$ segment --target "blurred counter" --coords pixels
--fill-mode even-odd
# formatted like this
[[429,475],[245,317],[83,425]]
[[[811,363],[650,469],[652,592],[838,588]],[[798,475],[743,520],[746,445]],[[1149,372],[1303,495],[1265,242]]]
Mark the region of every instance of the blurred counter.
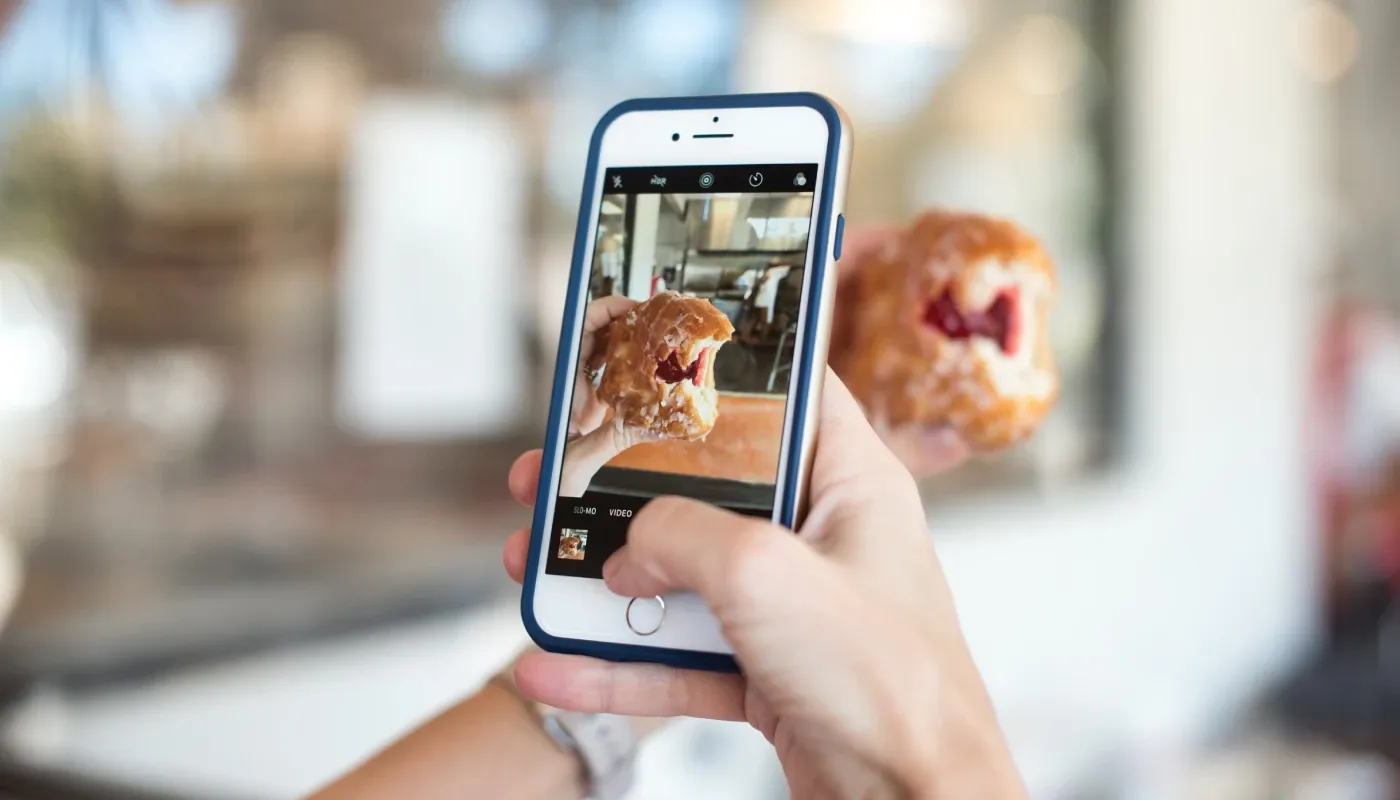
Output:
[[0,684],[8,697],[21,692],[34,681],[89,684],[129,679],[173,666],[183,665],[470,606],[508,590],[508,582],[500,569],[500,544],[511,531],[529,524],[527,512],[506,498],[457,509],[378,509],[375,515],[384,536],[313,541],[283,551],[233,539],[139,562],[102,563],[90,550],[43,547],[33,560],[16,612],[0,644]]
[[[524,524],[524,516],[515,509],[489,509],[475,519],[490,531],[463,526],[463,541],[429,548],[369,549],[339,553],[332,557],[273,563],[246,552],[230,551],[221,566],[226,580],[191,586],[188,572],[178,578],[153,572],[143,586],[134,575],[90,585],[57,564],[33,574],[28,595],[46,597],[21,611],[0,645],[0,679],[7,696],[20,693],[37,681],[86,686],[140,678],[160,670],[371,627],[469,606],[498,596],[508,588],[498,565],[502,535]],[[218,553],[201,555],[219,561]]]
[[[111,539],[55,528],[31,553],[23,590],[0,644],[0,689],[6,704],[3,742],[0,746],[0,796],[110,798],[159,796],[143,792],[158,783],[136,781],[143,791],[128,795],[102,784],[103,769],[53,756],[93,735],[83,720],[54,723],[50,713],[33,709],[116,693],[141,685],[158,685],[181,671],[207,669],[316,646],[320,642],[347,637],[376,637],[435,618],[472,611],[510,596],[515,589],[500,568],[500,545],[511,531],[528,525],[528,511],[509,498],[503,477],[514,457],[533,443],[522,438],[470,446],[423,460],[383,452],[367,458],[376,465],[367,471],[335,458],[297,479],[281,472],[164,490],[148,517],[155,528],[144,532],[119,524],[110,527]],[[308,515],[287,510],[313,508],[321,512]],[[278,691],[275,679],[261,689]],[[226,796],[215,792],[179,796]]]

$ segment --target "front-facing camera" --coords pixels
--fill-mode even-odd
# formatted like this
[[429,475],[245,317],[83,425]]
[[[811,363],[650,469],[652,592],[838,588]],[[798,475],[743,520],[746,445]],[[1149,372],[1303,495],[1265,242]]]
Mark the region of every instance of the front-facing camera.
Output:
[[680,137],[678,133],[673,133],[672,138],[671,136],[672,141],[678,141]]

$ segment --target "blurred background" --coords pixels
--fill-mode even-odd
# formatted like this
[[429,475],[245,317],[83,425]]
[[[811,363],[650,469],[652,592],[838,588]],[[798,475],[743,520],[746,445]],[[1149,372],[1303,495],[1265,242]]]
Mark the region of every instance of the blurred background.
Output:
[[[1397,798],[1400,788],[1400,193],[1400,7],[1389,0],[406,0],[0,0],[0,609],[0,790],[21,798],[285,798],[310,790],[477,686],[523,644],[514,589],[499,572],[499,544],[528,517],[507,498],[504,475],[516,453],[539,444],[589,131],[608,106],[630,96],[808,89],[826,93],[848,110],[859,134],[847,217],[853,222],[902,221],[935,204],[1012,216],[1043,239],[1059,263],[1062,291],[1053,334],[1066,382],[1061,406],[1033,443],[924,485],[930,523],[973,648],[1035,798]],[[742,726],[682,722],[646,746],[636,798],[782,798],[782,776],[762,738]]]

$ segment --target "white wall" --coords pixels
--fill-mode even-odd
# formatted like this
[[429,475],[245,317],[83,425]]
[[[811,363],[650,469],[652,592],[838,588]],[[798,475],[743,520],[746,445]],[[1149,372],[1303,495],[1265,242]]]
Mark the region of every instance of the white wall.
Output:
[[1268,0],[1153,0],[1125,5],[1129,79],[1130,249],[1123,263],[1130,269],[1134,437],[1127,473],[1068,498],[934,512],[932,525],[972,644],[1013,733],[1021,731],[1029,752],[1040,724],[1054,730],[1062,718],[1086,730],[1102,722],[1109,742],[1140,725],[1168,725],[1194,732],[1226,719],[1301,655],[1315,631],[1319,596],[1303,452],[1305,401],[1316,300],[1311,276],[1326,261],[1318,218],[1325,178],[1316,91],[1301,81],[1286,51],[1290,4]]
[[662,196],[658,194],[640,194],[632,198],[635,208],[633,239],[631,243],[629,283],[625,290],[627,296],[640,301],[650,297],[650,288],[656,265],[657,238],[659,230]]

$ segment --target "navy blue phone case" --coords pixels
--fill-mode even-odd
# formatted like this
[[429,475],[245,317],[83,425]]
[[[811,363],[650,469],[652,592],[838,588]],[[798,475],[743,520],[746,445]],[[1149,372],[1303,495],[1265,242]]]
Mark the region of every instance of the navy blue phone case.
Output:
[[[591,259],[584,250],[595,222],[591,213],[601,143],[605,132],[614,120],[629,112],[644,111],[803,106],[817,110],[827,122],[829,131],[821,206],[816,211],[815,244],[812,264],[826,264],[828,242],[842,129],[839,113],[829,99],[814,93],[777,93],[673,98],[641,98],[624,101],[610,109],[597,124],[591,138],[569,280],[567,305],[561,331],[576,331],[583,309],[578,299]],[[546,502],[535,503],[527,565],[521,600],[522,620],[533,641],[546,651],[589,656],[612,661],[657,663],[680,668],[736,673],[739,667],[731,656],[721,654],[555,637],[540,628],[533,611],[533,599],[540,566],[540,550],[548,540],[550,520],[546,518]],[[543,462],[553,465],[563,444],[560,426],[554,424],[574,369],[568,358],[568,341],[562,335],[555,370]],[[783,525],[793,528],[797,493],[794,459],[790,459],[778,519]],[[815,269],[805,288],[807,308],[814,310],[823,295],[824,271]],[[809,400],[811,370],[801,370],[790,401],[803,405]],[[816,338],[808,336],[802,344],[801,363],[810,365]],[[543,498],[554,489],[549,472],[542,469],[538,497]],[[791,442],[801,442],[803,419],[797,415]]]

